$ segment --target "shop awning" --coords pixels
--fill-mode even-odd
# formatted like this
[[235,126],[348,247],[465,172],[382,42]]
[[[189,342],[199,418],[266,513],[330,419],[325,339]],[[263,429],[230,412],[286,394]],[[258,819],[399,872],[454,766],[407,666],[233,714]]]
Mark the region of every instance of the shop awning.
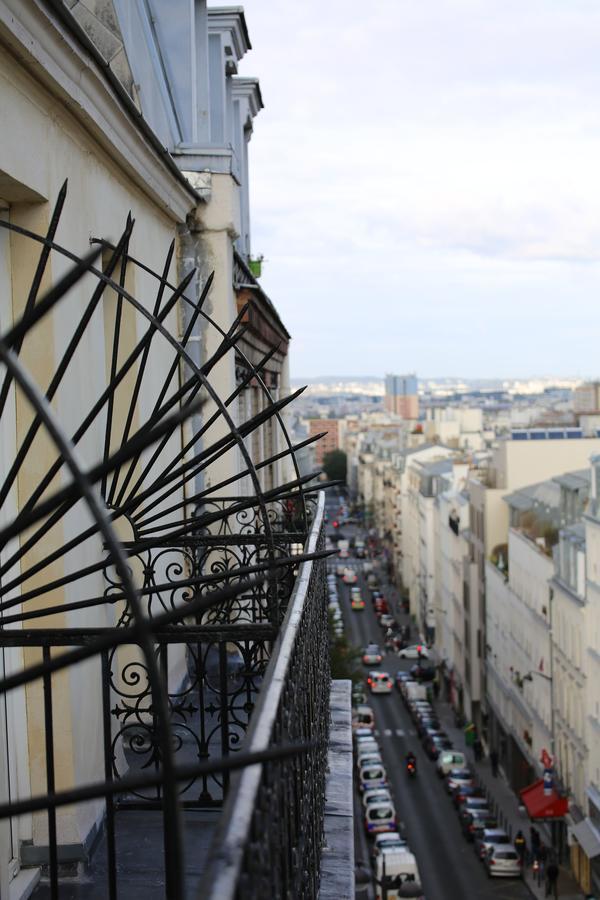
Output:
[[520,795],[522,802],[525,806],[530,819],[553,819],[563,817],[568,811],[568,799],[559,795],[557,791],[553,789],[550,794],[545,794],[543,778],[539,780],[520,791]]
[[584,851],[585,855],[590,859],[600,855],[600,835],[587,817],[572,827],[571,832]]

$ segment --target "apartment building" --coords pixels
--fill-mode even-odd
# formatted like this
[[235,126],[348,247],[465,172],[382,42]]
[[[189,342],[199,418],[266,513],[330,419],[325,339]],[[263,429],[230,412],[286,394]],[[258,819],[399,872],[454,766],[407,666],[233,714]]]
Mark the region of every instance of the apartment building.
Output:
[[308,432],[310,438],[324,432],[324,437],[315,445],[315,462],[317,467],[321,467],[325,456],[329,453],[340,448],[339,419],[310,418]]
[[[81,889],[123,895],[143,890],[144,851],[152,857],[154,879],[173,898],[198,890],[199,856],[184,864],[183,839],[208,847],[227,784],[221,756],[242,746],[259,684],[270,692],[270,712],[284,741],[291,721],[296,741],[308,722],[320,750],[310,764],[313,816],[305,819],[302,846],[320,847],[329,720],[327,633],[323,564],[299,568],[298,613],[287,643],[294,648],[284,679],[294,710],[270,679],[272,652],[295,583],[291,567],[284,582],[275,579],[298,531],[316,553],[323,542],[323,505],[314,499],[310,529],[304,495],[278,497],[292,464],[284,423],[271,403],[287,396],[287,330],[250,270],[247,145],[262,101],[256,80],[235,78],[237,63],[250,46],[243,11],[179,2],[144,4],[105,0],[93,4],[0,0],[0,105],[4,127],[0,148],[0,326],[12,349],[3,356],[0,479],[2,529],[13,528],[0,553],[0,660],[3,686],[14,684],[0,700],[0,897],[30,897],[43,870],[51,875],[42,892],[59,897],[58,879],[94,862]],[[262,787],[256,783],[234,820],[255,835]],[[184,802],[174,771],[184,756],[216,767],[191,778]],[[318,883],[318,857],[306,861],[293,845],[298,823],[286,830],[287,858],[298,857],[302,879],[308,869]],[[266,571],[263,585],[231,589],[243,565]],[[267,790],[290,796],[285,761]],[[24,814],[6,814],[6,806],[34,796],[43,800]],[[57,811],[47,798],[54,792],[76,791]],[[138,782],[113,797],[109,783],[130,777]],[[266,849],[259,857],[271,880],[278,863]],[[228,817],[218,849],[232,846]],[[244,708],[237,707],[233,690],[244,693]],[[84,803],[77,791],[95,785]],[[294,779],[305,762],[294,759]],[[279,739],[267,728],[269,746]],[[297,649],[310,639],[310,653]]]
[[486,692],[486,617],[486,561],[490,559],[494,550],[508,543],[509,511],[503,500],[505,495],[527,485],[587,466],[591,455],[598,452],[599,439],[584,437],[581,429],[570,428],[558,429],[520,429],[512,431],[509,437],[499,440],[489,459],[471,474],[467,488],[470,499],[470,560],[473,565],[471,604],[478,603],[481,629],[477,642],[480,686],[482,701],[481,720],[475,723],[485,734],[487,725]]

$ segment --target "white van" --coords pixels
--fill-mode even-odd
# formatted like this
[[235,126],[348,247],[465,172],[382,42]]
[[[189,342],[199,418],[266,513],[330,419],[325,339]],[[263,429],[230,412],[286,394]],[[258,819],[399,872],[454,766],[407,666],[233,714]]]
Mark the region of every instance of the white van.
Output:
[[[421,880],[415,856],[406,848],[392,848],[386,849],[385,845],[376,857],[375,872],[375,894],[376,900],[381,900],[385,896],[389,900],[399,900],[403,897],[418,897],[423,895],[420,890]],[[384,879],[387,879],[387,891],[385,890],[386,886]]]
[[468,760],[463,752],[452,750],[448,750],[440,753],[436,763],[436,767],[439,777],[444,777],[449,773],[451,769],[464,769],[468,768]]
[[373,803],[366,806],[365,811],[365,828],[368,836],[373,836],[378,833],[396,831],[397,827],[395,808],[392,802],[388,801],[384,801],[379,803]]
[[377,787],[383,787],[387,786],[386,770],[381,763],[377,764],[365,766],[360,769],[358,777],[359,789],[361,793],[369,789]]

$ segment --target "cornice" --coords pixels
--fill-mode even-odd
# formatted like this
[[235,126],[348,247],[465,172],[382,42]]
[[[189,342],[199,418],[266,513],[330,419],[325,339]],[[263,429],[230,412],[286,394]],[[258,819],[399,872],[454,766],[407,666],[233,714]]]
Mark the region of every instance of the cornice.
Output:
[[234,55],[235,63],[239,62],[242,58],[251,48],[243,7],[239,6],[233,7],[208,7],[208,23],[209,33],[230,34],[231,48]]
[[258,78],[234,76],[231,78],[233,96],[243,98],[248,101],[250,115],[253,119],[264,106]]

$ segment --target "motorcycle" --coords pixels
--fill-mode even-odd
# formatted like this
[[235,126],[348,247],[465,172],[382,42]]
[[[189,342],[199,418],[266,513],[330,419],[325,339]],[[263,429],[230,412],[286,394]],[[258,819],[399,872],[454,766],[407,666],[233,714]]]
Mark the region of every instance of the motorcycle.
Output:
[[408,759],[406,762],[406,768],[408,777],[412,778],[416,777],[417,772],[416,771],[416,759]]

